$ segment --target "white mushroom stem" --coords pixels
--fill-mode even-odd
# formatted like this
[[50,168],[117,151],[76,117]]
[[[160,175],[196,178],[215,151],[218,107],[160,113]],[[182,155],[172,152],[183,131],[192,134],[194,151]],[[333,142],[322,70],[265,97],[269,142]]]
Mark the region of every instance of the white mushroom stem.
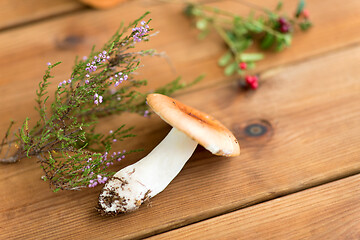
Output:
[[139,161],[117,172],[112,179],[107,182],[102,191],[99,198],[99,205],[100,209],[103,213],[114,214],[136,210],[146,199],[153,197],[165,189],[172,180],[176,177],[193,153],[198,143],[176,128],[173,128],[157,147],[145,157]]

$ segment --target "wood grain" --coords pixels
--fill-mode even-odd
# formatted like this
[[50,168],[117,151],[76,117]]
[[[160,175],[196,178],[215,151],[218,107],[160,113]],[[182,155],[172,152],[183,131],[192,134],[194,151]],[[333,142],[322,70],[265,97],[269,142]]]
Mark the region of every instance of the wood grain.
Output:
[[[78,12],[62,17],[4,32],[0,34],[0,48],[1,52],[0,65],[0,90],[7,93],[2,101],[7,103],[1,110],[3,118],[24,119],[26,111],[31,106],[27,99],[33,99],[33,94],[39,80],[42,76],[46,63],[60,61],[64,62],[56,72],[55,82],[59,82],[69,77],[70,70],[76,55],[82,56],[87,54],[92,45],[102,45],[118,27],[121,21],[128,22],[148,10],[152,12],[153,21],[151,25],[161,32],[150,43],[142,47],[155,48],[160,52],[165,51],[171,60],[173,65],[177,72],[173,72],[165,59],[144,59],[144,66],[139,75],[150,80],[149,89],[154,88],[180,75],[186,81],[190,81],[201,74],[206,73],[208,77],[198,86],[203,86],[224,80],[222,69],[217,66],[217,58],[223,54],[224,47],[216,36],[211,36],[203,41],[196,40],[197,30],[192,28],[189,21],[181,14],[182,6],[159,3],[155,4],[146,2],[133,1],[124,4],[118,8],[107,11],[100,11],[90,10]],[[333,0],[329,1],[313,0],[309,6],[315,26],[307,33],[297,34],[293,42],[293,46],[284,52],[276,54],[269,54],[269,58],[260,63],[257,69],[260,71],[285,64],[306,59],[336,49],[359,43],[360,39],[360,33],[354,30],[360,26],[360,19],[356,16],[360,15],[360,2]],[[217,4],[219,7],[236,9],[241,14],[250,11],[238,4],[234,7],[234,1],[225,1]],[[296,1],[285,3],[291,13]],[[0,134],[6,127],[3,122],[0,122]],[[277,0],[265,2],[269,6],[274,6]],[[25,114],[14,114],[11,109],[16,109]],[[327,8],[331,5],[338,8]]]
[[175,230],[149,238],[153,240],[158,239],[205,239],[209,240],[214,239],[261,239],[265,240],[286,239],[326,239],[330,240],[347,239],[360,239],[360,190],[359,185],[360,179],[360,175],[351,177],[317,187],[241,210],[217,217]]
[[[33,160],[24,160],[16,165],[0,166],[0,193],[0,220],[2,228],[0,238],[16,237],[29,239],[78,238],[89,236],[93,239],[116,238],[141,238],[195,222],[241,208],[360,172],[360,124],[360,82],[358,78],[360,71],[356,64],[360,61],[360,46],[349,49],[283,68],[270,78],[263,79],[257,92],[242,92],[231,83],[206,88],[178,96],[183,102],[211,114],[221,121],[235,133],[242,147],[242,156],[234,158],[223,158],[213,156],[202,148],[198,148],[191,160],[166,190],[154,198],[150,207],[144,206],[137,212],[113,218],[100,217],[94,209],[100,188],[73,193],[66,192],[57,194],[51,193],[40,179],[41,171]],[[170,128],[160,120],[154,117],[149,121],[129,115],[125,121],[136,122],[138,138],[134,141],[120,145],[127,148],[143,146],[146,151],[138,155],[143,155],[156,145]],[[254,122],[268,126],[267,134],[259,138],[245,136],[244,128]],[[117,125],[120,118],[108,119],[102,129]],[[133,162],[137,159],[133,155],[123,162],[122,166]]]
[[[236,84],[223,77],[221,69],[217,67],[217,59],[225,50],[215,36],[200,42],[196,39],[197,33],[181,13],[182,6],[159,3],[134,1],[126,3],[119,8],[107,11],[84,10],[42,22],[0,32],[0,94],[2,103],[0,107],[0,137],[4,133],[10,118],[21,121],[28,115],[34,122],[37,118],[31,100],[48,61],[55,62],[59,60],[64,62],[55,72],[55,83],[68,78],[75,55],[85,55],[93,44],[101,45],[114,31],[122,20],[128,22],[147,10],[152,10],[152,25],[161,32],[146,46],[167,52],[178,74],[172,72],[165,59],[146,59],[139,77],[150,79],[148,89],[161,85],[180,74],[188,82],[205,71],[208,77],[199,86],[176,96],[179,100],[215,116],[234,132],[239,139],[242,147],[241,157],[227,159],[213,156],[202,148],[198,148],[191,160],[180,174],[163,193],[153,199],[150,207],[144,205],[139,211],[114,218],[100,217],[94,209],[100,188],[86,190],[81,192],[61,192],[54,195],[40,179],[42,173],[35,159],[25,159],[16,165],[0,165],[0,239],[16,238],[21,239],[69,239],[140,238],[169,230],[215,216],[360,172],[360,124],[360,87],[358,63],[360,59],[360,33],[354,30],[360,26],[360,1],[314,0],[308,5],[316,26],[310,32],[297,35],[291,48],[282,53],[272,54],[257,67],[263,73],[259,90],[245,92],[237,88]],[[170,128],[156,117],[148,119],[128,114],[104,119],[98,130],[105,131],[125,123],[136,126],[137,138],[117,145],[115,150],[145,148],[144,152],[128,156],[117,168],[133,163],[152,149],[166,134]],[[244,133],[247,126],[256,123],[267,127],[267,133],[261,137],[249,137]],[[234,6],[234,2],[224,1],[215,5],[245,13],[249,9]],[[296,1],[284,4],[292,11]],[[273,7],[277,0],[261,3]]]
[[67,13],[82,9],[85,9],[84,5],[80,3],[76,0],[50,0],[52,1],[44,0],[2,0],[0,4],[0,31],[4,29],[8,29],[15,26],[28,23],[32,21],[36,21],[41,20],[45,18],[56,16]]

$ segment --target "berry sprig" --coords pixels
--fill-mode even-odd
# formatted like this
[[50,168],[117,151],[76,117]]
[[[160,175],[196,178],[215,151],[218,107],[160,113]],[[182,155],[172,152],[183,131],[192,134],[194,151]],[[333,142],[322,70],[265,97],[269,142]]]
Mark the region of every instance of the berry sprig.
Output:
[[300,0],[296,10],[294,16],[290,17],[286,14],[280,12],[283,2],[279,2],[274,11],[272,11],[242,0],[240,2],[261,11],[262,15],[256,16],[252,13],[247,17],[243,17],[227,11],[199,3],[189,3],[185,9],[185,13],[194,20],[197,28],[201,31],[198,38],[205,38],[213,28],[217,32],[229,49],[218,61],[219,66],[224,67],[224,74],[227,76],[236,75],[240,76],[240,81],[246,84],[239,84],[253,89],[257,89],[259,85],[259,78],[255,75],[250,75],[249,72],[253,72],[256,63],[264,58],[263,52],[248,52],[250,47],[257,42],[261,50],[270,50],[281,51],[290,46],[294,32],[298,29],[305,31],[310,28],[312,24],[309,19],[309,11],[305,9],[305,0]]

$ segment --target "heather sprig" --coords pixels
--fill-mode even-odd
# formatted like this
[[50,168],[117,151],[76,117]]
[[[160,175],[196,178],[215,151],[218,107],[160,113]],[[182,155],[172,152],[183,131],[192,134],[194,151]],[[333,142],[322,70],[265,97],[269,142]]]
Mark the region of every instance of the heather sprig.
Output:
[[201,3],[188,3],[185,9],[185,14],[194,20],[196,28],[200,30],[199,39],[205,38],[213,28],[223,40],[229,49],[218,61],[219,66],[224,67],[224,75],[229,76],[236,74],[241,77],[243,85],[255,89],[258,87],[258,76],[248,74],[248,70],[254,69],[256,62],[264,59],[264,53],[255,51],[249,53],[249,48],[257,42],[260,50],[270,50],[281,51],[290,46],[293,38],[293,33],[297,30],[305,31],[310,28],[312,24],[309,18],[309,12],[305,8],[305,0],[300,0],[293,17],[281,12],[283,2],[279,2],[273,11],[243,0],[237,2],[247,5],[251,8],[260,12],[256,17],[253,11],[246,17],[241,16],[218,8],[209,6]]
[[[30,119],[26,118],[21,126],[14,135],[15,140],[9,139],[11,129],[13,121],[10,125],[0,147],[0,153],[4,146],[17,149],[12,155],[6,152],[0,162],[5,163],[14,163],[25,157],[36,156],[44,172],[43,180],[48,181],[54,191],[63,190],[76,190],[87,187],[94,187],[105,182],[113,173],[108,171],[108,167],[124,158],[127,154],[139,150],[121,151],[112,151],[112,144],[135,136],[131,133],[134,128],[123,125],[105,134],[96,132],[96,127],[101,117],[128,112],[136,113],[146,117],[149,113],[145,99],[146,93],[140,92],[138,88],[147,84],[147,80],[136,80],[133,73],[140,67],[140,58],[144,56],[155,56],[160,55],[154,50],[131,51],[140,42],[148,42],[154,30],[149,27],[150,21],[144,20],[149,13],[145,14],[127,26],[122,26],[105,46],[96,52],[94,47],[89,55],[76,62],[72,72],[67,80],[58,81],[52,104],[48,101],[50,96],[47,90],[50,83],[52,69],[60,64],[60,62],[54,64],[48,63],[45,73],[36,93],[36,109],[41,117],[32,128],[29,124]],[[151,92],[170,94],[195,83],[183,84],[177,78],[172,82]]]

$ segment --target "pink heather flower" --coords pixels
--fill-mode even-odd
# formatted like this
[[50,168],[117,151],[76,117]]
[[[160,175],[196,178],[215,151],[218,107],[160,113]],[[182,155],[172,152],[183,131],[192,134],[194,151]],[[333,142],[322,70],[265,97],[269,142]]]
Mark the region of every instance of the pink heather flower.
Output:
[[62,85],[62,82],[60,82],[58,86],[59,87],[63,86]]
[[112,134],[113,134],[113,130],[110,130],[109,133]]
[[145,111],[143,116],[146,117],[150,116],[149,115],[149,111],[147,110]]
[[69,78],[68,83],[71,83],[72,80],[70,79]]
[[46,64],[49,66],[52,64],[49,62]]
[[99,96],[99,103],[102,103],[103,99],[103,97],[101,96]]
[[117,142],[117,139],[114,139],[111,141],[116,142]]
[[85,84],[88,84],[89,82],[89,80],[85,80]]
[[114,86],[116,87],[120,84],[119,81],[117,81]]
[[[147,24],[145,27],[143,26],[133,28],[132,31],[134,32],[133,39],[134,37],[134,42],[140,42],[144,36],[145,35],[148,33],[148,28],[149,28]],[[142,26],[143,25],[147,23],[144,21],[141,22]]]
[[67,83],[65,79],[62,83],[65,84]]
[[82,58],[84,61],[88,59],[88,57],[87,56],[83,56],[83,58]]
[[88,74],[84,75],[88,78],[91,76]]
[[98,100],[94,100],[94,104],[98,105],[99,104]]

